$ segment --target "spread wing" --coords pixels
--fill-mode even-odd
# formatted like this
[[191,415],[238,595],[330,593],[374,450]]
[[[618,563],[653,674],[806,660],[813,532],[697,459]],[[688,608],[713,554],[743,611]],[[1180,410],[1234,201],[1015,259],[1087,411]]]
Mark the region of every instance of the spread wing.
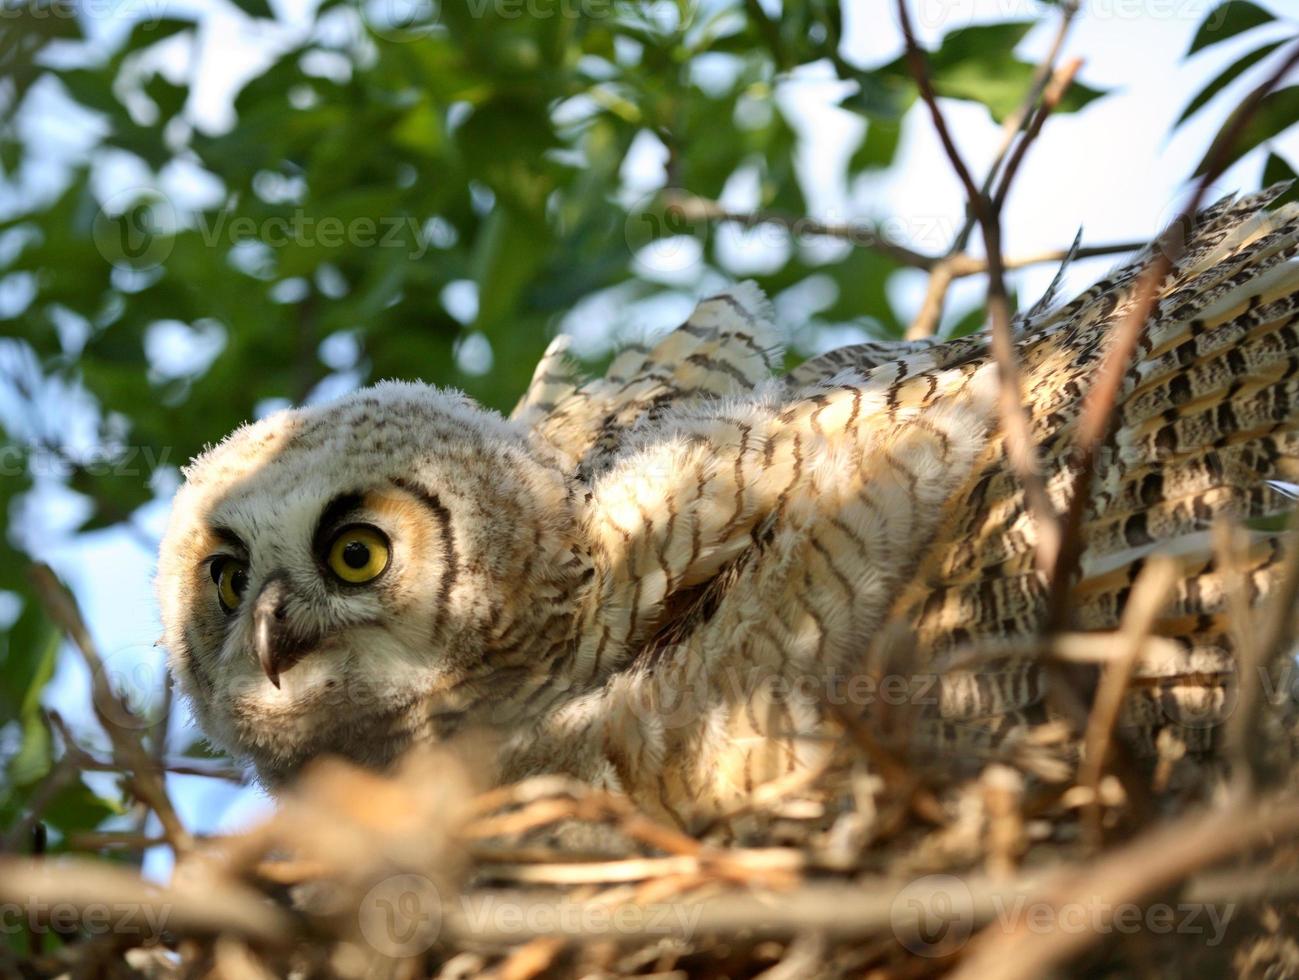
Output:
[[551,345],[538,367],[531,385],[512,414],[571,461],[575,470],[588,479],[605,468],[618,451],[631,427],[653,421],[669,409],[697,400],[738,395],[749,392],[770,378],[783,353],[767,300],[753,282],[745,282],[701,302],[687,321],[652,347],[633,345],[621,351],[601,378],[583,382],[567,357],[567,339],[561,338]]

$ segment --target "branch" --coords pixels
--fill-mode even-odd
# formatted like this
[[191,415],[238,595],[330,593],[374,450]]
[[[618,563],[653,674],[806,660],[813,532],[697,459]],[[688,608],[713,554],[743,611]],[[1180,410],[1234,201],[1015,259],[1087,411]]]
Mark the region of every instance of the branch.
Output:
[[687,221],[715,221],[737,223],[749,228],[759,224],[773,224],[781,226],[796,235],[822,236],[842,239],[855,245],[879,252],[906,266],[927,270],[940,260],[911,249],[893,240],[875,228],[863,224],[847,223],[826,223],[810,218],[784,214],[772,211],[737,212],[725,208],[719,203],[706,198],[669,190],[663,196],[663,205]]
[[140,737],[139,731],[126,728],[106,715],[104,706],[111,704],[117,710],[129,715],[129,710],[112,689],[102,661],[74,599],[46,565],[37,563],[30,568],[29,576],[36,596],[49,617],[76,645],[91,675],[94,711],[98,720],[110,739],[118,767],[128,773],[130,784],[137,797],[157,813],[167,840],[178,854],[191,849],[193,840],[181,822],[167,793],[163,777],[156,769]]
[[[1041,891],[1035,903],[1047,903],[1057,911],[1082,897],[1093,907],[1112,909],[1139,902],[1189,878],[1193,873],[1259,845],[1274,845],[1299,833],[1299,803],[1291,797],[1279,796],[1267,799],[1240,798],[1234,805],[1208,812],[1192,813],[1142,835],[1103,858],[1056,875],[1052,886]],[[1022,920],[1010,926],[1000,925],[986,929],[971,944],[969,954],[951,976],[953,980],[971,980],[994,976],[1002,980],[1025,980],[1052,974],[1056,968],[1105,936],[1100,930],[1058,928],[1036,932]]]
[[1159,615],[1164,609],[1176,583],[1178,571],[1175,559],[1161,556],[1151,560],[1142,571],[1133,586],[1120,623],[1120,641],[1113,652],[1114,657],[1103,670],[1100,685],[1093,702],[1084,738],[1083,760],[1076,783],[1091,792],[1084,811],[1083,829],[1089,844],[1099,845],[1101,836],[1100,785],[1114,730],[1134,668]]
[[1042,96],[1042,102],[1029,127],[1016,145],[1007,165],[992,201],[992,209],[1000,215],[1011,185],[1026,155],[1028,149],[1039,135],[1046,119],[1058,105],[1082,65],[1081,59],[1072,59],[1057,72]]
[[[1023,102],[1004,122],[1002,128],[1002,142],[987,173],[981,190],[984,195],[990,195],[998,173],[1018,133],[1023,129],[1054,72],[1054,64],[1062,49],[1079,7],[1077,0],[1064,0],[1061,4],[1061,19],[1051,47],[1035,71],[1032,84]],[[972,209],[968,207],[965,222],[954,240],[949,255],[964,251],[977,220]]]
[[937,101],[923,53],[919,47],[912,28],[906,0],[898,0],[897,7],[906,46],[907,61],[953,169],[966,190],[968,201],[982,229],[988,266],[987,308],[991,324],[991,349],[998,367],[1000,414],[1008,460],[1024,491],[1027,509],[1037,529],[1037,558],[1039,567],[1044,573],[1050,570],[1052,556],[1058,552],[1060,531],[1059,520],[1049,496],[1033,440],[1030,419],[1025,408],[1015,351],[1009,302],[1005,286],[999,211],[976,185],[953,140]]
[[[947,256],[928,255],[905,246],[870,225],[850,222],[826,222],[769,210],[737,211],[725,207],[715,200],[674,190],[664,194],[663,203],[686,221],[712,221],[738,224],[747,229],[764,224],[778,225],[794,235],[820,236],[836,238],[890,257],[902,265],[941,275],[953,280],[987,273],[990,265],[986,259],[961,252]],[[1008,271],[1042,264],[1057,263],[1070,257],[1069,249],[1053,249],[1005,259],[1002,266]],[[1080,259],[1126,254],[1140,250],[1149,244],[1146,240],[1085,246],[1078,249],[1073,258]]]

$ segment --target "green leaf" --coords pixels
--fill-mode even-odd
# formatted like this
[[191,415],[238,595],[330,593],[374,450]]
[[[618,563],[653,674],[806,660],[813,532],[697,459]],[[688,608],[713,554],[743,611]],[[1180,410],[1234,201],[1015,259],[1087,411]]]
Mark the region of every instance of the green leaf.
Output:
[[65,838],[68,834],[94,831],[107,818],[120,815],[125,811],[120,802],[99,796],[78,778],[55,795],[49,802],[42,814],[43,821],[57,829]]
[[[1002,121],[1019,107],[1033,83],[1037,66],[1014,58],[1013,50],[1032,25],[1028,22],[1006,22],[973,26],[952,31],[944,37],[940,48],[929,56],[931,76],[935,92],[940,96],[978,102],[986,106],[996,122]],[[1076,81],[1067,90],[1056,109],[1057,113],[1077,111],[1105,93]],[[909,79],[911,73],[903,56],[876,71],[900,79]]]
[[275,19],[275,15],[269,4],[268,0],[231,0],[236,6],[251,17],[263,19]]
[[141,50],[186,30],[194,28],[195,24],[192,20],[174,16],[146,18],[135,24],[128,35],[127,40],[119,50],[115,60],[120,61],[123,55]]
[[1200,91],[1188,104],[1174,124],[1174,129],[1178,127],[1207,103],[1223,89],[1254,65],[1278,48],[1282,42],[1278,41],[1263,46],[1239,59],[1222,72]]
[[6,775],[10,784],[19,787],[31,785],[49,772],[52,762],[51,736],[41,706],[41,696],[54,671],[61,635],[30,602],[8,635],[8,652],[5,660],[6,682],[10,682],[9,671],[13,670],[16,676],[12,679],[22,684],[22,675],[27,674],[19,713],[22,735],[19,751],[9,762]]
[[[1231,146],[1225,149],[1221,166],[1224,170],[1250,151],[1286,130],[1299,118],[1299,86],[1292,86],[1269,93],[1258,105]],[[1214,161],[1224,140],[1232,130],[1238,115],[1245,107],[1239,107],[1226,121],[1195,171],[1197,176],[1203,174]]]
[[1244,0],[1226,0],[1210,11],[1201,24],[1187,52],[1187,56],[1244,32],[1275,20],[1270,12]]
[[974,63],[986,65],[992,65],[1013,60],[1013,50],[1034,25],[1033,21],[1012,21],[978,25],[952,30],[944,36],[939,49],[930,56],[931,71],[936,75],[959,66]]
[[474,327],[491,335],[492,331],[514,313],[522,290],[540,266],[547,249],[545,232],[531,218],[515,214],[499,206],[488,218],[477,245],[474,259],[476,280],[479,287],[479,307]]
[[1274,153],[1269,153],[1264,168],[1261,184],[1265,187],[1281,182],[1290,181],[1294,184],[1271,206],[1275,207],[1299,200],[1299,179],[1293,169],[1285,159]]
[[947,332],[947,338],[955,339],[967,336],[981,330],[987,321],[987,314],[984,306],[978,305],[969,310],[954,322]]

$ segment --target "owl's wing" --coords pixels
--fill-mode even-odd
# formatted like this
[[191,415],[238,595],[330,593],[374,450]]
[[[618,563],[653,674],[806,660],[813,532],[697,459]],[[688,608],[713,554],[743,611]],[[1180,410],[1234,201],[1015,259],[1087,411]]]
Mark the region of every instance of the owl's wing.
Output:
[[[1271,481],[1294,481],[1299,473],[1299,224],[1299,207],[1262,210],[1282,187],[1236,201],[1221,202],[1202,215],[1168,279],[1119,398],[1117,430],[1100,464],[1086,509],[1080,579],[1071,592],[1073,626],[1089,630],[1114,629],[1144,559],[1156,552],[1172,554],[1180,561],[1180,581],[1155,631],[1172,639],[1157,662],[1140,662],[1120,725],[1139,748],[1175,755],[1210,749],[1229,709],[1237,644],[1228,617],[1228,574],[1215,563],[1210,529],[1223,518],[1246,521],[1277,516],[1295,506],[1288,492]],[[913,629],[918,648],[938,671],[975,644],[1034,636],[1045,613],[1047,590],[1033,563],[1037,537],[1019,483],[1007,465],[1002,437],[997,433],[971,476],[951,499],[929,555],[893,610],[894,620]],[[1087,387],[1114,327],[1131,306],[1140,260],[1114,274],[1033,327],[1018,344],[1029,413],[1055,507],[1064,511],[1076,470],[1071,448]],[[941,752],[992,739],[1038,702],[1043,690],[1035,666],[1021,663],[999,670],[945,676],[946,696],[931,734]],[[1248,599],[1258,603],[1274,589],[1283,554],[1279,535],[1256,529],[1241,569]]]
[[835,349],[806,361],[786,376],[786,383],[791,392],[825,383],[847,373],[862,375],[877,373],[880,377],[892,371],[892,382],[899,384],[915,376],[956,366],[968,362],[988,350],[988,341],[985,335],[973,335],[954,341],[943,341],[937,338],[866,342]]
[[613,360],[603,377],[582,383],[566,354],[567,344],[563,337],[549,348],[512,417],[527,424],[539,437],[561,452],[586,479],[601,471],[619,450],[629,429],[641,422],[652,421],[669,408],[694,400],[732,396],[749,392],[771,377],[782,356],[782,346],[771,316],[770,305],[754,282],[745,282],[702,301],[687,320],[652,347],[630,345]]

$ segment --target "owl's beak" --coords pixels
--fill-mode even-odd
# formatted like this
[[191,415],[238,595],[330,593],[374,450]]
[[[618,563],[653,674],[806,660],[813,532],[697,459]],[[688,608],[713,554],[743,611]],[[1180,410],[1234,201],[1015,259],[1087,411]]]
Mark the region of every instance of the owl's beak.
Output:
[[288,631],[286,600],[289,592],[287,580],[281,575],[272,575],[267,580],[254,600],[253,613],[254,647],[261,667],[270,682],[278,689],[280,685],[279,674],[293,665],[301,657],[302,645]]

